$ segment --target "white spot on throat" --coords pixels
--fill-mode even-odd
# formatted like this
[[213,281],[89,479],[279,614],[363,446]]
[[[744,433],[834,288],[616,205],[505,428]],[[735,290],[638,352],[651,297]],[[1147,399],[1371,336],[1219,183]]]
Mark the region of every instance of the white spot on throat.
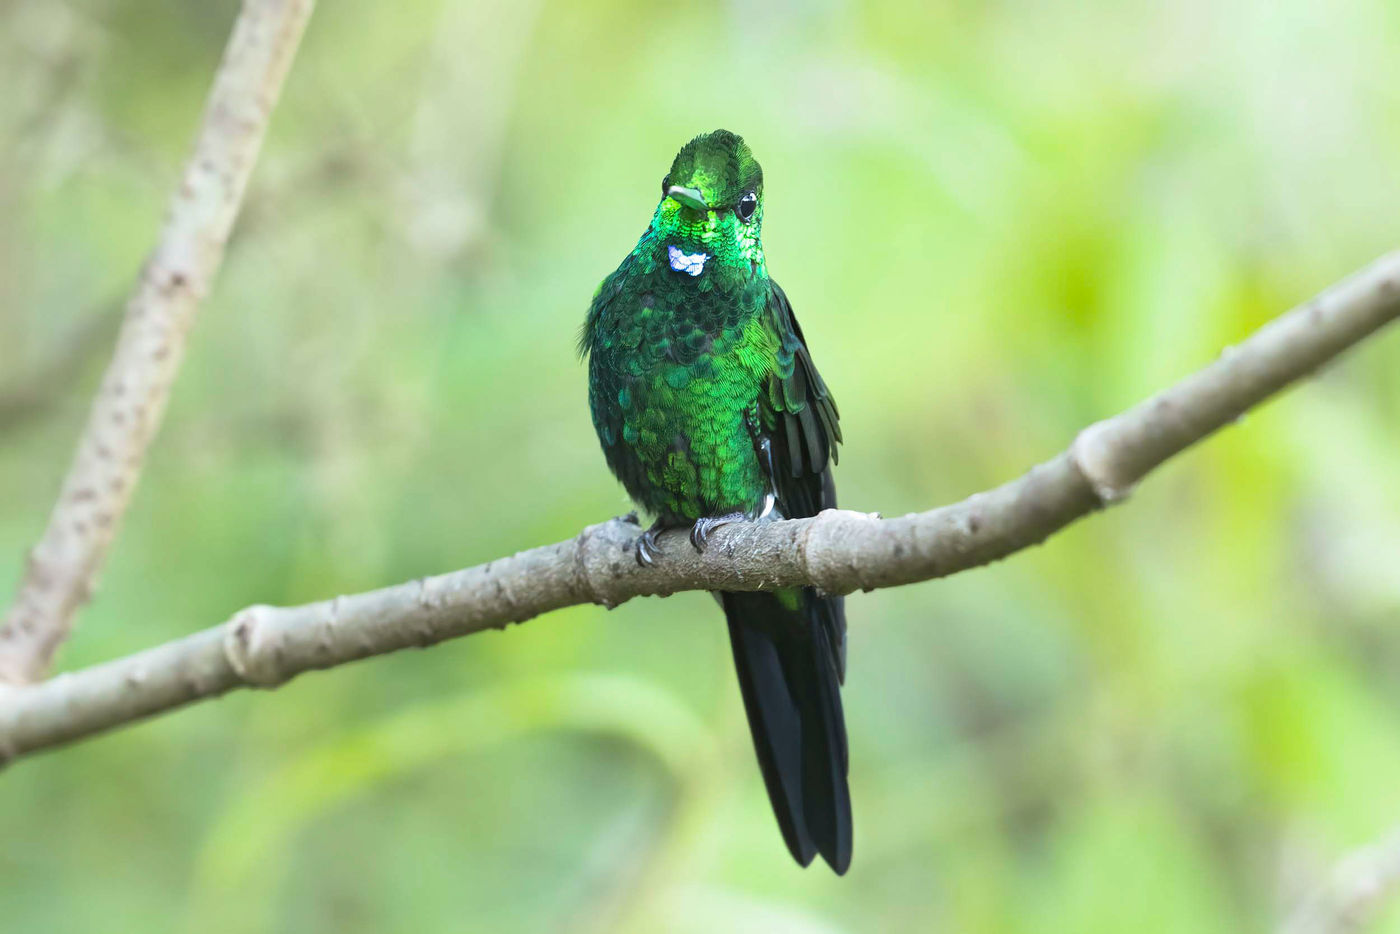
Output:
[[708,253],[703,252],[692,254],[687,253],[674,245],[668,245],[669,264],[672,270],[685,273],[692,277],[698,276],[703,272],[706,261],[710,258]]

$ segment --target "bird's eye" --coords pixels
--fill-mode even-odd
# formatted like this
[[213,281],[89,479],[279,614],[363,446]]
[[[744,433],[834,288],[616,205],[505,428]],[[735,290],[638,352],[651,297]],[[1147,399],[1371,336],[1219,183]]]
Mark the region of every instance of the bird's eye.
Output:
[[661,191],[664,198],[667,195],[669,188],[669,175],[663,178],[661,184]]
[[748,192],[741,197],[736,206],[735,210],[740,220],[746,222],[752,218],[755,212],[757,204],[757,200],[756,195],[752,192]]

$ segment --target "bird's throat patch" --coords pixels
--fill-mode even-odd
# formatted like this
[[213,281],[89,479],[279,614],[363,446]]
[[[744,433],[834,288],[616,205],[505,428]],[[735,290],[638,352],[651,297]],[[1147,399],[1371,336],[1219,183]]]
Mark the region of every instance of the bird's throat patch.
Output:
[[687,253],[676,246],[669,244],[668,249],[669,265],[672,270],[684,273],[692,277],[698,276],[703,272],[706,261],[710,258],[708,253],[702,252],[693,254]]

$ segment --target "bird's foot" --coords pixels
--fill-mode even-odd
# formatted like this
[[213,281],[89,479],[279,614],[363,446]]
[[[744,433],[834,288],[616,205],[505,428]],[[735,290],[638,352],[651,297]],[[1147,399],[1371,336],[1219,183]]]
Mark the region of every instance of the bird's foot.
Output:
[[690,542],[697,552],[703,552],[706,548],[709,536],[716,530],[722,526],[736,522],[759,522],[767,520],[774,515],[775,498],[771,494],[766,496],[759,508],[752,512],[735,512],[718,516],[703,517],[695,521],[690,533]]
[[717,529],[722,526],[736,522],[747,521],[753,518],[747,513],[741,511],[718,516],[703,517],[695,521],[691,529],[689,537],[690,542],[697,552],[703,552],[706,548],[709,536]]
[[665,531],[667,527],[658,520],[643,532],[638,538],[635,544],[635,555],[638,565],[645,567],[650,567],[654,565],[658,546],[657,538],[661,532]]

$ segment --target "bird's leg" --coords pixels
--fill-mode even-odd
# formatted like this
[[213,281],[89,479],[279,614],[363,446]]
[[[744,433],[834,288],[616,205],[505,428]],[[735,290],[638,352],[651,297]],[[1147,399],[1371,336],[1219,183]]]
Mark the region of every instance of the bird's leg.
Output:
[[769,495],[776,499],[776,492],[774,480],[776,473],[774,465],[771,439],[763,433],[760,427],[756,410],[751,409],[745,413],[745,423],[748,430],[764,475],[769,487]]
[[768,485],[768,492],[762,505],[755,518],[760,519],[766,518],[772,511],[777,499],[776,474],[771,439],[762,431],[756,408],[751,407],[745,414],[745,422],[764,476]]

